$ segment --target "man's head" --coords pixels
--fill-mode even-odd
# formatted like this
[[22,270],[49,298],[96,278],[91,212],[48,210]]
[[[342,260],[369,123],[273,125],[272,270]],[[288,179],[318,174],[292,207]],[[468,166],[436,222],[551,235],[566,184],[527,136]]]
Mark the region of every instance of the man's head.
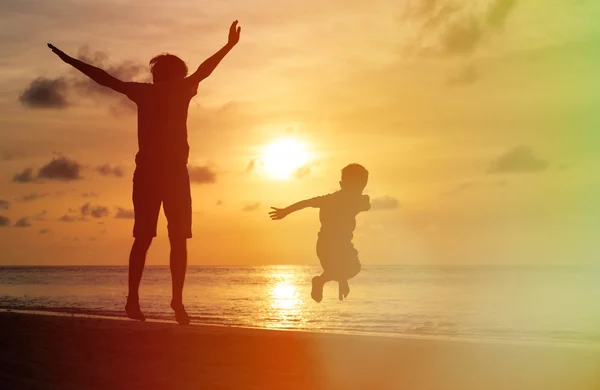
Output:
[[341,188],[345,190],[349,190],[354,191],[361,193],[364,189],[368,181],[368,177],[369,173],[363,166],[359,164],[354,163],[348,165],[342,169],[341,174],[341,180],[339,183]]
[[160,82],[170,82],[185,78],[187,76],[188,70],[187,66],[183,60],[176,56],[171,54],[161,54],[151,59],[149,64],[150,66],[150,70],[153,76],[153,80],[155,83]]

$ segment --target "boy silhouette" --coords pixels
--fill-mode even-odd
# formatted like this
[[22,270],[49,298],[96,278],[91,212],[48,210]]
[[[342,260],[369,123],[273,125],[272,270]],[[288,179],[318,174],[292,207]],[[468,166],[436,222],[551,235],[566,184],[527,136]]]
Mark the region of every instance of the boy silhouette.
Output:
[[156,233],[157,221],[162,203],[168,223],[168,233],[171,247],[170,266],[172,277],[172,294],[171,307],[175,313],[177,322],[186,325],[190,320],[182,301],[182,295],[187,265],[186,239],[192,238],[191,223],[192,208],[191,204],[190,183],[187,167],[189,148],[187,140],[187,117],[190,100],[196,95],[199,83],[210,75],[225,56],[239,41],[241,29],[234,20],[230,28],[227,44],[212,56],[203,62],[193,74],[187,77],[188,67],[179,57],[169,54],[162,54],[151,59],[149,64],[154,83],[123,82],[100,69],[69,56],[51,44],[47,46],[64,61],[102,85],[124,94],[138,106],[138,140],[139,150],[135,158],[136,168],[133,179],[133,199],[135,219],[133,231],[134,240],[129,259],[129,290],[125,310],[129,318],[144,321],[145,317],[139,306],[139,287],[145,263],[146,254]]
[[342,169],[341,173],[340,190],[330,194],[301,201],[282,209],[272,207],[273,211],[269,213],[272,220],[279,220],[291,213],[308,207],[319,208],[319,217],[321,224],[316,247],[318,257],[323,269],[323,274],[313,277],[311,296],[317,303],[323,299],[323,290],[324,284],[330,281],[338,281],[339,291],[339,299],[342,300],[347,297],[350,291],[348,280],[356,276],[361,271],[361,264],[358,257],[358,253],[352,243],[353,234],[356,224],[355,216],[359,213],[370,209],[370,197],[362,194],[368,180],[368,172],[361,164],[351,164]]

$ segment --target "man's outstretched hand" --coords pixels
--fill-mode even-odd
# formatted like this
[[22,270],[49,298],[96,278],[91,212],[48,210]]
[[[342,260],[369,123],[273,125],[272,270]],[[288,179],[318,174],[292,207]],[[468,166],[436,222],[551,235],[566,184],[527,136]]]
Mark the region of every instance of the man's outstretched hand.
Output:
[[280,220],[282,219],[290,213],[285,209],[281,209],[273,207],[270,208],[274,210],[270,212],[269,211],[269,215],[272,220]]
[[228,45],[232,47],[236,45],[239,42],[241,30],[241,27],[238,27],[238,20],[234,21],[230,27],[228,41]]
[[49,43],[46,45],[60,58],[64,61],[67,62],[70,57],[62,51],[57,48],[53,45]]

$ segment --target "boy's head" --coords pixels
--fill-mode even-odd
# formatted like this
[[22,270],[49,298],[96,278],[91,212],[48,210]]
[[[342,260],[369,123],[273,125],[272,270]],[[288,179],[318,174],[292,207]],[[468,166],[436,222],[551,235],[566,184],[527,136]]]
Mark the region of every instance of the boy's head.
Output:
[[187,76],[188,70],[187,66],[183,60],[176,56],[171,54],[161,54],[151,59],[149,63],[154,82],[169,82],[184,78]]
[[339,183],[341,188],[345,190],[349,190],[359,192],[363,191],[368,181],[368,172],[363,166],[359,164],[354,163],[348,165],[342,169],[341,174],[341,180]]

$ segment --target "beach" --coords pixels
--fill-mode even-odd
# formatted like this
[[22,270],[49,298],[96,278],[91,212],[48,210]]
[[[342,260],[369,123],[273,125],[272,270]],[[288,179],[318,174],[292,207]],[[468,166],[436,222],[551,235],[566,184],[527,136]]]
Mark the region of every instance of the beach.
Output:
[[597,390],[600,386],[600,349],[591,344],[554,344],[465,340],[445,338],[391,337],[364,336],[197,325],[184,327],[167,321],[141,323],[125,319],[74,315],[54,315],[9,311],[0,312],[0,382],[5,389],[310,389],[491,390],[495,389],[512,390]]

